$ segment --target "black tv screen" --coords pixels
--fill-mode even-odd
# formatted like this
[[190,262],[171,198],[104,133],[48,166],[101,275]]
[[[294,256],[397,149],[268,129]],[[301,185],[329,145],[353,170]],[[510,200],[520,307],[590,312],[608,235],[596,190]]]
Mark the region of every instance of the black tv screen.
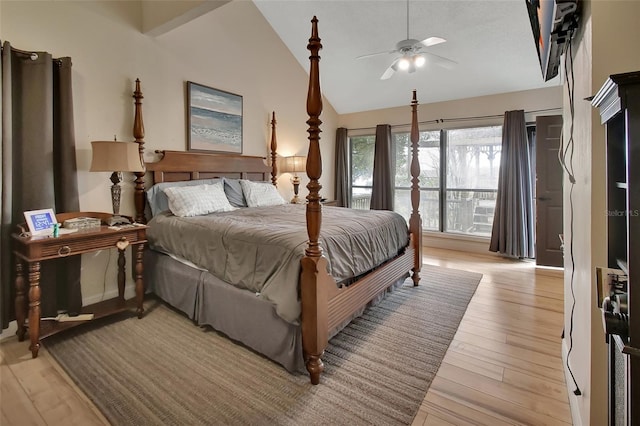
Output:
[[564,47],[577,23],[577,14],[578,0],[525,0],[527,7],[535,44],[537,51],[543,79],[547,81],[557,76],[560,63],[560,57],[564,50]]

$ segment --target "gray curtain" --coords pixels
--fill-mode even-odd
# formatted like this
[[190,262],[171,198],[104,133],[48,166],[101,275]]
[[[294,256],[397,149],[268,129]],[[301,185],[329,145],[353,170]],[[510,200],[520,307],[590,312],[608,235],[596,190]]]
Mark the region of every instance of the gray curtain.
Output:
[[341,127],[336,130],[336,150],[335,154],[336,158],[335,169],[335,198],[339,207],[351,207],[351,197],[349,177],[350,177],[349,168],[349,152],[350,154],[346,128]]
[[534,258],[534,231],[533,190],[530,153],[526,128],[524,110],[505,111],[503,130],[501,159],[496,206],[490,245],[490,251],[500,253],[510,257],[523,258]]
[[[17,224],[24,222],[23,211],[53,207],[56,212],[79,211],[73,114],[70,58],[53,59],[50,53],[42,52],[29,53],[12,49],[8,41],[2,44],[2,93],[1,204],[1,239],[0,256],[2,281],[1,286],[0,314],[3,328],[14,318],[15,276],[14,260],[11,251],[11,235]],[[63,259],[41,262],[41,316],[55,316],[59,308],[77,313],[82,305],[80,287],[80,255]]]
[[387,124],[376,126],[376,132],[374,154],[372,192],[370,209],[385,210],[394,210],[395,165],[394,150],[392,146],[391,126]]

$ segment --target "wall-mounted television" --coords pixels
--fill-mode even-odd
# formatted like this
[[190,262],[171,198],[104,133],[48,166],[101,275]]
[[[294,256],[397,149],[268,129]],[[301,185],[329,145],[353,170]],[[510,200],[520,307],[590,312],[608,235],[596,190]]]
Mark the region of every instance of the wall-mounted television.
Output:
[[525,0],[527,7],[534,39],[540,63],[543,79],[547,81],[557,76],[560,63],[560,56],[564,52],[565,44],[570,41],[570,36],[577,26],[579,0]]

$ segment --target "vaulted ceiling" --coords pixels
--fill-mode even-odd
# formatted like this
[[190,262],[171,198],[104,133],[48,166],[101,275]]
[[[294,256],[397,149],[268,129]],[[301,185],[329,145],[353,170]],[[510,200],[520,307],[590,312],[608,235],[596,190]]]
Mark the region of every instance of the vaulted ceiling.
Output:
[[[411,90],[416,89],[421,103],[428,103],[546,87],[561,84],[559,76],[545,83],[541,73],[526,7],[524,0],[252,0],[256,6],[294,56],[306,70],[309,65],[307,43],[310,33],[310,19],[317,15],[323,48],[320,53],[321,84],[323,93],[339,114],[407,105]],[[426,65],[412,73],[397,70],[390,79],[380,80],[381,76],[400,54],[391,52],[398,42],[407,38],[421,40],[435,36],[444,38],[447,42],[423,48],[427,61]],[[191,15],[197,14],[206,19],[207,14],[216,14],[215,7],[222,6],[228,1],[201,2],[192,1]],[[165,24],[155,26],[163,30],[171,20],[163,16]],[[357,57],[380,52],[387,53],[359,59]],[[456,63],[440,60],[439,57],[447,58]]]

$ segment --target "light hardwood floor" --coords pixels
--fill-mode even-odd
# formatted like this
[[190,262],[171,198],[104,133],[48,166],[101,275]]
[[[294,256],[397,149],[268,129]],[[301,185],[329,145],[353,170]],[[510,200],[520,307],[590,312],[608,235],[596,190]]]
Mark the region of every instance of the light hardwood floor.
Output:
[[[533,263],[508,260],[493,256],[436,249],[425,249],[425,263],[482,273],[483,277],[453,341],[413,423],[414,426],[482,424],[487,425],[570,425],[571,420],[561,358],[561,344],[563,301],[562,271],[537,268]],[[43,346],[37,359],[31,359],[27,344],[12,337],[0,343],[0,424],[4,426],[43,425],[103,425],[108,423],[96,408],[72,382]]]
[[536,425],[564,425],[572,423],[561,357],[561,338],[563,323],[563,287],[562,270],[537,267],[533,262],[509,260],[495,256],[431,249],[424,251],[424,263],[482,273],[483,277],[433,382],[412,425],[512,425],[517,424]]

